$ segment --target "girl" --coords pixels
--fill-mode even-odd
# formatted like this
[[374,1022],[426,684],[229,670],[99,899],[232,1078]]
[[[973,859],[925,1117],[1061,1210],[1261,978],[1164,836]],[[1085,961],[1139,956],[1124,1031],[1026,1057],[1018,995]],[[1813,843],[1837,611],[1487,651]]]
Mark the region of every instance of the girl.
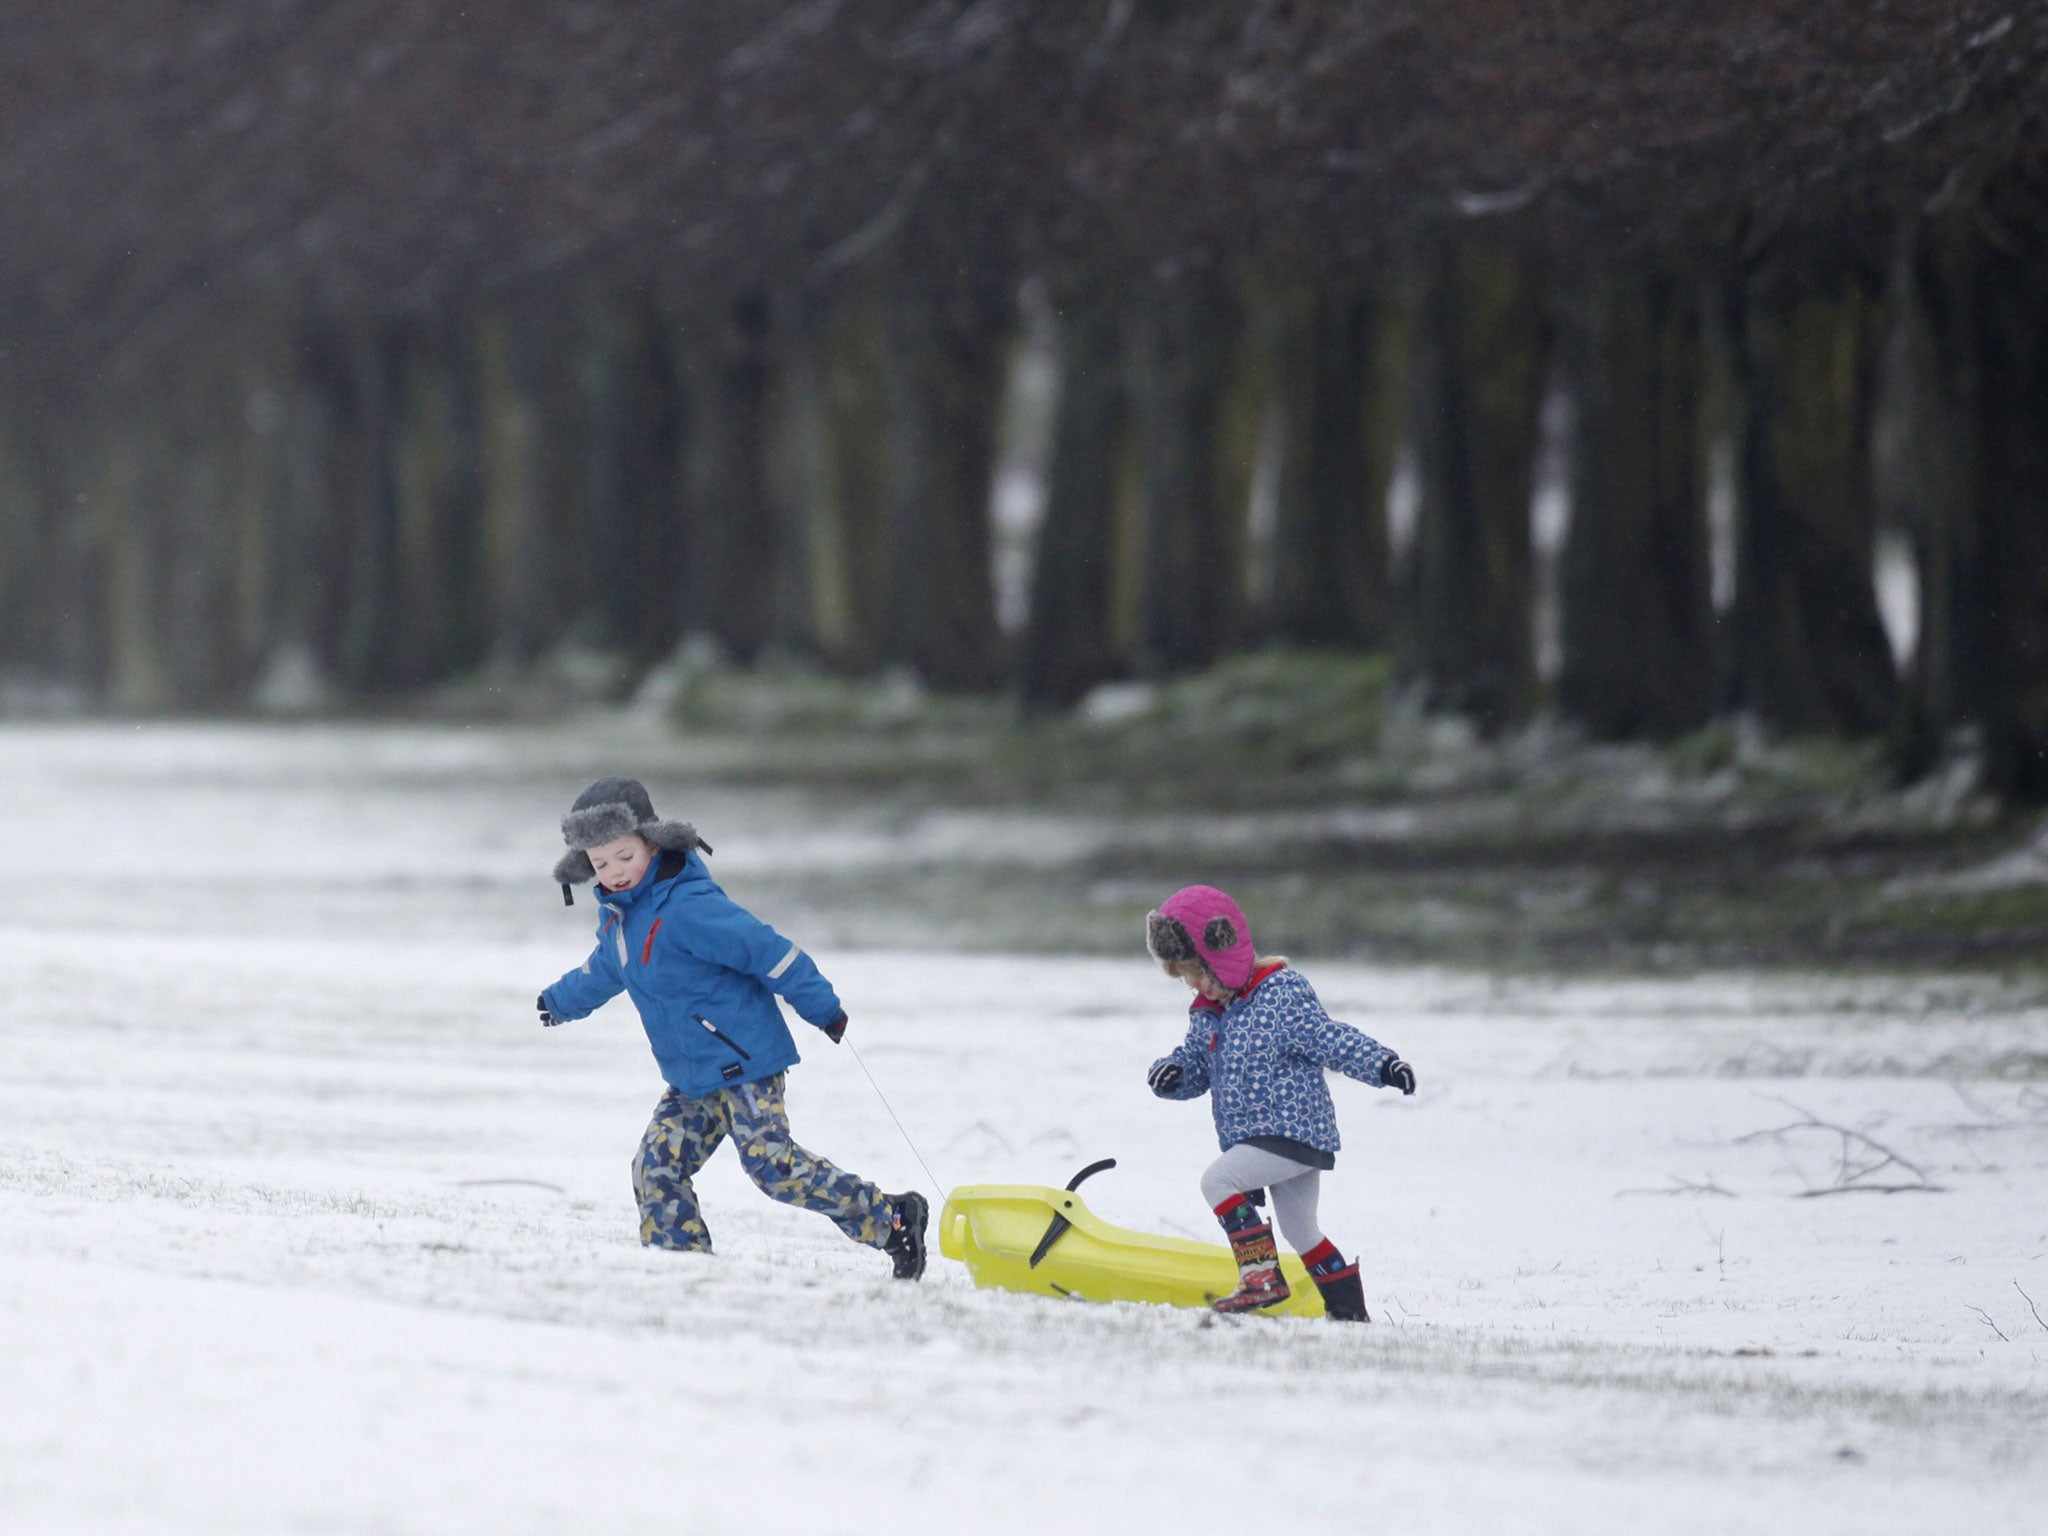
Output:
[[1269,1189],[1282,1232],[1308,1265],[1332,1321],[1368,1321],[1358,1270],[1322,1234],[1317,1219],[1320,1173],[1333,1168],[1340,1141],[1324,1072],[1332,1069],[1370,1085],[1415,1092],[1415,1073],[1394,1052],[1325,1012],[1309,983],[1283,959],[1257,956],[1247,921],[1238,905],[1219,889],[1193,885],[1177,892],[1147,918],[1147,948],[1166,970],[1196,990],[1185,1042],[1150,1067],[1149,1086],[1161,1098],[1190,1099],[1209,1092],[1222,1154],[1203,1175],[1202,1190],[1222,1225],[1241,1271],[1239,1289],[1213,1303],[1217,1311],[1232,1313],[1278,1304],[1291,1294],[1280,1270],[1271,1222],[1262,1220],[1255,1199]]
[[799,1055],[774,998],[777,993],[836,1045],[848,1023],[834,990],[803,951],[730,900],[710,876],[698,852],[711,852],[689,825],[656,818],[646,788],[632,778],[607,778],[585,789],[561,824],[568,849],[554,871],[568,901],[572,884],[599,881],[598,943],[589,958],[538,996],[542,1025],[581,1018],[624,989],[633,999],[667,1084],[632,1167],[644,1245],[708,1252],[712,1245],[693,1190],[692,1177],[729,1135],[749,1176],[770,1198],[827,1215],[847,1237],[889,1254],[897,1279],[916,1280],[924,1270],[927,1201],[916,1191],[890,1195],[793,1143],[784,1101],[783,1076]]

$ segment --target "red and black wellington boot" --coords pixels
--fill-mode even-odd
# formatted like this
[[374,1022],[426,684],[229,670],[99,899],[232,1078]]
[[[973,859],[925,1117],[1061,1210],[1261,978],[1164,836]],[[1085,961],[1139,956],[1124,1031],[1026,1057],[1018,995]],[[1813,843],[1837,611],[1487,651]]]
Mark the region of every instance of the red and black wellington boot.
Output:
[[1235,1292],[1212,1303],[1213,1309],[1221,1313],[1237,1313],[1275,1305],[1288,1299],[1292,1292],[1281,1273],[1271,1222],[1260,1222],[1229,1232],[1231,1246],[1240,1271],[1240,1286]]

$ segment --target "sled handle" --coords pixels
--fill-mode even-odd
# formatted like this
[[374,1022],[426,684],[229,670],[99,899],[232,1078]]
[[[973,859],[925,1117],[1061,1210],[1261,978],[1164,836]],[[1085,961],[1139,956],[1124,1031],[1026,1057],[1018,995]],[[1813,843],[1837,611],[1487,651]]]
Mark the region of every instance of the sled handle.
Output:
[[[1055,1214],[1029,1259],[1027,1268],[1036,1268],[1060,1237],[1073,1223],[1062,1211]],[[1076,1191],[1081,1183],[1096,1174],[1117,1166],[1117,1160],[1112,1157],[1092,1163],[1075,1174],[1065,1187],[1069,1193]]]
[[1070,1192],[1076,1191],[1083,1182],[1096,1174],[1117,1167],[1117,1158],[1109,1157],[1090,1164],[1079,1171],[1069,1180],[1065,1187]]

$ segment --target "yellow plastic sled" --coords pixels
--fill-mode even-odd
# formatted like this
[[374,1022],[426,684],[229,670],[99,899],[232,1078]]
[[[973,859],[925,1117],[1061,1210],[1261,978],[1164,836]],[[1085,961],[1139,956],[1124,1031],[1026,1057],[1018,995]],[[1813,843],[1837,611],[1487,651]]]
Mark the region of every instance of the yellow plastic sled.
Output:
[[[1202,1309],[1237,1288],[1239,1271],[1228,1247],[1144,1233],[1112,1225],[1092,1213],[1074,1190],[1089,1174],[1114,1165],[1113,1158],[1085,1169],[1064,1189],[1034,1185],[975,1185],[958,1187],[949,1194],[940,1217],[940,1250],[945,1256],[965,1263],[977,1286],[1095,1301],[1133,1301]],[[1265,1315],[1324,1316],[1322,1298],[1298,1256],[1283,1253],[1280,1266],[1292,1293],[1285,1303],[1259,1310]]]

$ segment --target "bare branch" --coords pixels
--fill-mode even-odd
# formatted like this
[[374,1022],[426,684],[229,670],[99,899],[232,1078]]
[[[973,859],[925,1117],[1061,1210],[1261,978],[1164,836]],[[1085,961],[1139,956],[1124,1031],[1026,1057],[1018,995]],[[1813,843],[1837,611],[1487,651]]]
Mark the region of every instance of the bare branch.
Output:
[[1960,1081],[1951,1080],[1948,1085],[1960,1102],[1985,1125],[2001,1124],[2003,1117],[1998,1112],[1971,1094]]
[[1928,1183],[1881,1185],[1855,1184],[1817,1188],[1800,1191],[1794,1198],[1813,1198],[1836,1195],[1853,1194],[1939,1193],[1947,1192],[1947,1187]]
[[2028,1303],[2030,1310],[2036,1321],[2044,1330],[2048,1332],[2048,1321],[2044,1321],[2041,1312],[2031,1297],[2019,1284],[2015,1278],[2013,1283],[2016,1289]]
[[1655,1188],[1648,1187],[1623,1189],[1616,1192],[1616,1197],[1647,1195],[1675,1195],[1694,1196],[1711,1195],[1732,1198],[1740,1198],[1736,1193],[1719,1185],[1709,1173],[1702,1181],[1689,1180],[1677,1175],[1670,1176],[1671,1183],[1667,1187]]
[[1998,1336],[2001,1341],[2010,1342],[2008,1338],[1984,1309],[1970,1304],[1969,1309],[1976,1313],[1985,1324]]
[[[1735,1139],[1737,1144],[1768,1139],[1781,1140],[1800,1131],[1818,1131],[1838,1138],[1836,1179],[1832,1186],[1800,1192],[1802,1198],[1827,1194],[1859,1192],[1887,1193],[1910,1192],[1941,1192],[1943,1187],[1933,1184],[1924,1169],[1895,1149],[1864,1132],[1821,1118],[1802,1106],[1775,1095],[1757,1095],[1796,1112],[1802,1118],[1787,1125],[1748,1133]],[[1911,1175],[1913,1182],[1878,1184],[1868,1182],[1886,1169],[1895,1167]]]

